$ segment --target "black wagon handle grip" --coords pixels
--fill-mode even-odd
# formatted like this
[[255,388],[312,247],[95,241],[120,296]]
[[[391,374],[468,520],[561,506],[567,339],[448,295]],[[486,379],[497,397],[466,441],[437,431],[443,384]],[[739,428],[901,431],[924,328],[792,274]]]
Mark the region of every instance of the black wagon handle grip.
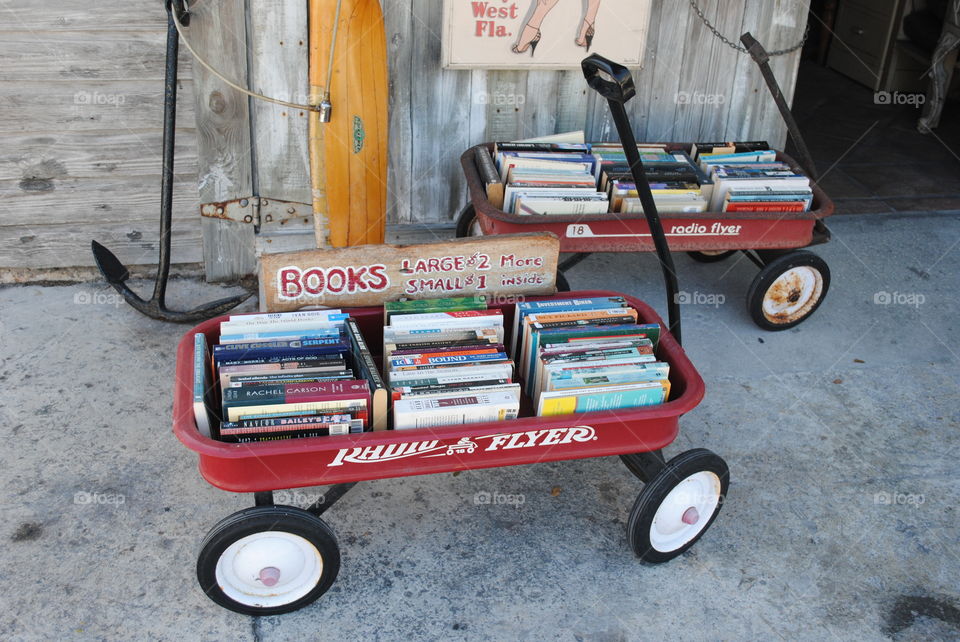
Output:
[[588,85],[606,99],[632,174],[643,210],[662,269],[666,293],[670,330],[679,344],[682,340],[680,311],[678,299],[678,279],[670,251],[652,192],[644,172],[642,161],[624,104],[637,94],[631,73],[626,67],[594,53],[582,61],[581,66]]
[[588,85],[606,99],[621,103],[625,103],[637,94],[631,72],[624,66],[614,62],[598,54],[593,54],[581,61],[581,66]]

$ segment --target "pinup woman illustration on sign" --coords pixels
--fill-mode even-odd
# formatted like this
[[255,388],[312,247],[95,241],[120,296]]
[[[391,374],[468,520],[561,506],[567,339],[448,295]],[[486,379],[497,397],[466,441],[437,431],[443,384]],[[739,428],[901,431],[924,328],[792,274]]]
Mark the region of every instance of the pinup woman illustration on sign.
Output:
[[[518,41],[512,47],[513,53],[522,54],[529,50],[532,57],[542,37],[540,28],[543,21],[554,8],[560,0],[535,0],[528,14],[529,18],[522,28]],[[595,34],[594,23],[602,0],[586,0],[584,4],[586,9],[575,40],[577,46],[584,47],[589,52]]]

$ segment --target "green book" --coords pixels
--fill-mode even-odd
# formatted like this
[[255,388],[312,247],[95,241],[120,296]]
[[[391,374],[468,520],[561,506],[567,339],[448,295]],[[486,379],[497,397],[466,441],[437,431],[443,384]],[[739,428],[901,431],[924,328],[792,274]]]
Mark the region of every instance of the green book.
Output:
[[458,297],[434,299],[423,299],[389,302],[384,304],[385,322],[388,326],[393,315],[444,312],[474,310],[485,310],[488,306],[484,296],[472,296],[470,297]]

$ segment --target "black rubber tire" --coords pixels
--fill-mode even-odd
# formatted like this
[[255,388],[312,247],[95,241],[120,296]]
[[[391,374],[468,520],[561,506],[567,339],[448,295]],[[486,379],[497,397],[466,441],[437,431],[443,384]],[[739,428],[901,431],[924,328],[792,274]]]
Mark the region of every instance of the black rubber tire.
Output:
[[[645,485],[639,494],[630,513],[627,529],[628,540],[634,552],[642,561],[650,563],[664,563],[682,554],[696,543],[709,528],[717,516],[724,503],[729,486],[729,470],[723,459],[706,449],[694,449],[680,454],[667,462],[663,470]],[[715,510],[698,533],[690,540],[679,548],[669,551],[659,551],[654,548],[650,539],[650,532],[657,510],[670,491],[686,478],[700,471],[708,471],[716,474],[720,482],[720,498]]]
[[736,249],[718,254],[708,254],[697,251],[688,251],[687,253],[690,258],[699,263],[712,263],[722,261],[736,253]]
[[558,270],[556,276],[556,287],[558,292],[568,292],[572,290],[563,272]]
[[473,223],[476,218],[475,210],[473,204],[467,204],[461,211],[457,218],[455,233],[456,238],[467,238],[471,236],[471,230]]
[[[315,601],[329,589],[338,575],[340,564],[340,550],[333,531],[321,518],[298,508],[287,506],[260,506],[239,511],[222,520],[211,529],[203,541],[197,563],[197,578],[204,593],[217,604],[235,612],[250,615],[272,615],[295,611]],[[312,590],[301,598],[287,604],[269,607],[260,607],[243,604],[227,596],[217,582],[216,569],[220,557],[231,544],[244,537],[265,531],[280,531],[295,534],[309,541],[319,552],[323,561],[323,568],[318,582]]]
[[[755,324],[760,328],[770,331],[780,331],[794,327],[808,318],[816,311],[826,296],[829,289],[831,277],[830,270],[825,261],[813,252],[802,250],[786,253],[768,262],[758,273],[749,287],[746,300],[747,310]],[[803,313],[779,322],[766,317],[763,310],[763,301],[768,291],[776,280],[784,273],[794,267],[811,267],[820,273],[822,283],[818,297],[799,312]]]

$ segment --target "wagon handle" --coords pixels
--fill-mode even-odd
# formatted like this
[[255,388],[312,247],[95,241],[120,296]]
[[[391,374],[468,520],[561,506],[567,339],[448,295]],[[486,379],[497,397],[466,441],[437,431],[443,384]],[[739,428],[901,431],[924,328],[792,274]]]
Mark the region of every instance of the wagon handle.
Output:
[[667,297],[668,314],[670,330],[677,342],[681,343],[681,320],[678,299],[678,279],[662,225],[649,184],[645,176],[642,161],[624,104],[637,94],[630,70],[622,65],[613,62],[597,54],[593,54],[582,61],[581,66],[588,85],[607,100],[637,188],[640,202],[651,233],[663,273]]

